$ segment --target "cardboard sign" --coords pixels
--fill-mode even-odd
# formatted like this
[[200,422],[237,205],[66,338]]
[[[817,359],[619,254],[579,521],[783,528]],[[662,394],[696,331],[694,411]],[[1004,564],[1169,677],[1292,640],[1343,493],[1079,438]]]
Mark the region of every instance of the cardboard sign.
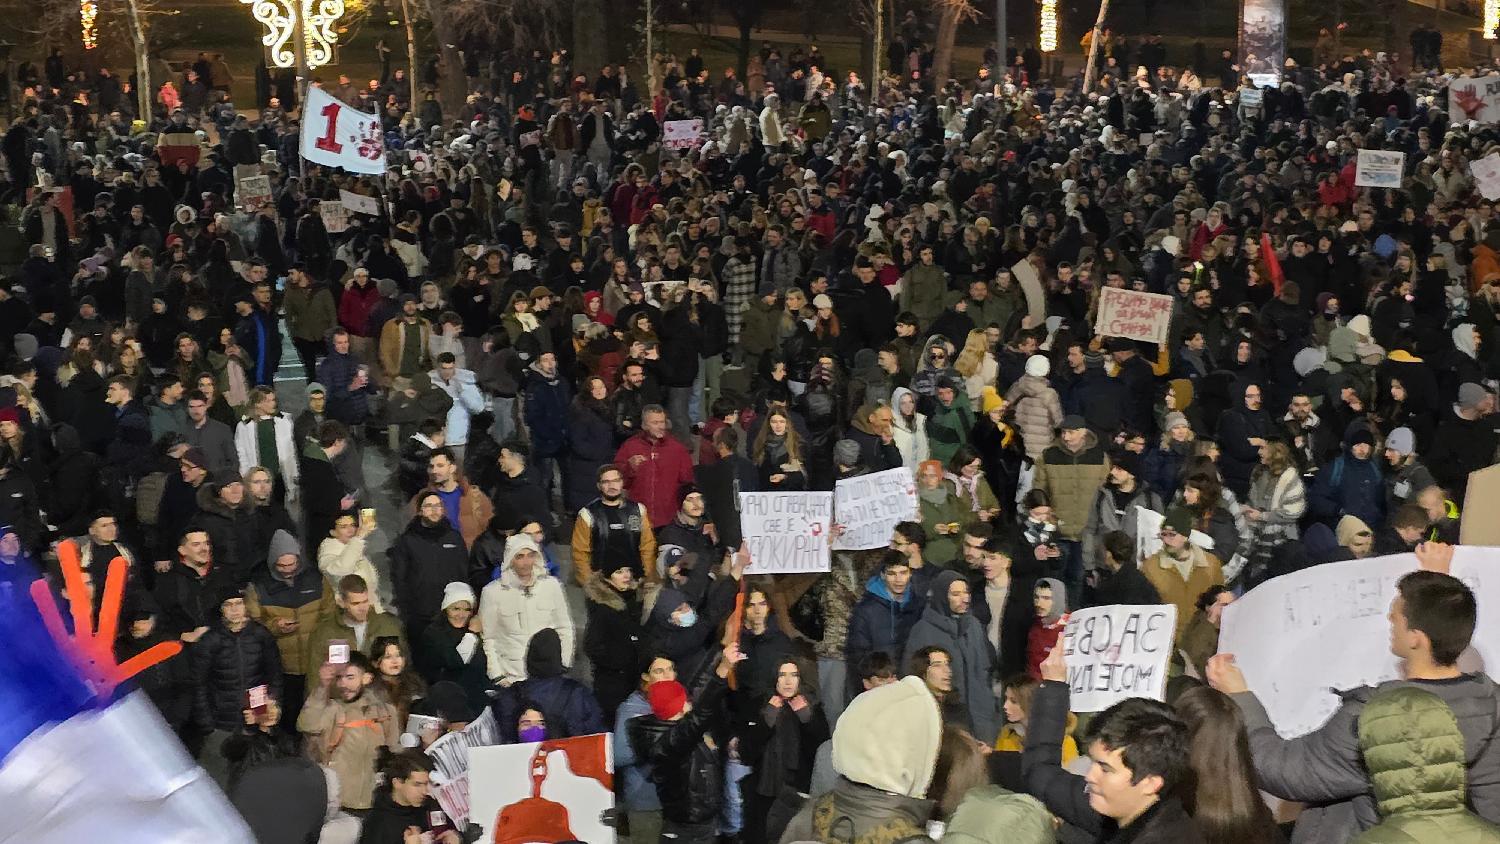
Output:
[[324,200],[319,203],[319,211],[327,232],[331,234],[343,233],[348,227],[349,212],[342,202]]
[[1405,158],[1405,152],[1377,150],[1359,150],[1356,168],[1355,183],[1356,187],[1400,188]]
[[380,213],[380,199],[367,196],[340,189],[340,203],[352,213],[360,213],[378,217]]
[[834,492],[834,519],[845,528],[843,534],[833,539],[832,550],[863,550],[887,547],[896,523],[919,519],[919,506],[913,473],[903,467],[837,481]]
[[1472,120],[1484,123],[1493,123],[1500,119],[1500,75],[1492,74],[1480,77],[1459,76],[1451,80],[1448,89],[1448,112],[1453,120]]
[[1171,296],[1111,287],[1100,288],[1100,297],[1094,333],[1105,336],[1122,337],[1157,344],[1166,343],[1174,301]]
[[581,841],[607,843],[616,841],[615,829],[605,824],[606,813],[614,807],[612,746],[609,733],[563,739],[473,748],[469,754],[472,808],[468,820],[483,827],[481,841]]
[[1128,697],[1144,697],[1163,701],[1169,660],[1173,654],[1176,619],[1175,604],[1155,605],[1109,605],[1080,610],[1069,615],[1061,640],[1066,655],[1071,710],[1081,712],[1098,712]]
[[665,121],[663,125],[663,133],[664,145],[673,149],[683,149],[690,148],[696,145],[703,134],[703,122],[701,118],[692,118],[683,120]]
[[[1290,739],[1318,729],[1341,704],[1337,692],[1380,683],[1400,677],[1400,661],[1390,653],[1388,612],[1400,577],[1418,568],[1414,555],[1404,554],[1319,565],[1266,581],[1224,609],[1218,652],[1233,654],[1251,690],[1256,694],[1280,735]],[[1500,676],[1500,608],[1500,548],[1457,546],[1450,571],[1474,591],[1479,612],[1471,646],[1459,660],[1462,671],[1484,670],[1493,677]]]
[[1020,285],[1027,304],[1027,323],[1032,327],[1043,325],[1046,319],[1046,296],[1038,273],[1028,260],[1022,259],[1011,267],[1012,275]]
[[1470,163],[1471,173],[1477,188],[1486,199],[1493,201],[1500,198],[1500,153],[1491,153],[1483,158]]
[[739,494],[741,531],[751,556],[746,574],[775,574],[828,572],[831,568],[830,546],[834,494],[826,492],[760,492]]

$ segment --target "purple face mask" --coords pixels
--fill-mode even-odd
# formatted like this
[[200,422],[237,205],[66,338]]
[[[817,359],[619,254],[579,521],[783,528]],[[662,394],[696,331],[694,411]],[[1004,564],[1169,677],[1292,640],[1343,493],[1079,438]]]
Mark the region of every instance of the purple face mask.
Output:
[[520,742],[527,743],[538,742],[543,741],[546,737],[546,730],[545,726],[527,726],[519,729],[518,734]]

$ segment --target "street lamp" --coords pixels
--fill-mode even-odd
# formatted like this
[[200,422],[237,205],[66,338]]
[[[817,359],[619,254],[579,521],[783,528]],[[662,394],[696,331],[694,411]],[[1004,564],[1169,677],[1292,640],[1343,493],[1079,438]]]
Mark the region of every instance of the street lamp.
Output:
[[296,68],[299,75],[334,62],[338,38],[336,24],[345,11],[345,0],[240,0],[241,4],[250,5],[253,16],[267,29],[261,41],[266,48],[271,66],[278,68]]

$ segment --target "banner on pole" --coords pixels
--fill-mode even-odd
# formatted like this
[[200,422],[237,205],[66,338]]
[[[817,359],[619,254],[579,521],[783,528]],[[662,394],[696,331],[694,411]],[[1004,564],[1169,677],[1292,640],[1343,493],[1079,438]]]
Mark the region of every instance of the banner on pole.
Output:
[[317,164],[338,167],[350,172],[380,174],[386,171],[383,131],[378,116],[362,112],[333,97],[318,86],[308,86],[300,137],[300,154],[306,160]]
[[1172,296],[1112,287],[1100,288],[1095,330],[1098,335],[1120,337],[1158,344],[1166,343],[1173,306]]
[[1354,181],[1357,187],[1400,188],[1404,166],[1405,153],[1397,151],[1373,150],[1359,150]]
[[898,468],[837,481],[834,492],[834,518],[844,529],[842,535],[835,537],[832,543],[833,550],[864,550],[887,547],[895,525],[903,521],[918,519],[919,507],[913,474],[905,468]]
[[1079,610],[1070,614],[1060,641],[1066,656],[1071,710],[1081,712],[1098,712],[1128,697],[1144,697],[1163,701],[1169,661],[1174,652],[1176,606],[1171,604],[1154,605],[1108,605]]
[[[1249,686],[1264,706],[1278,733],[1289,739],[1318,729],[1340,705],[1339,692],[1400,678],[1400,661],[1389,651],[1390,629],[1387,613],[1396,594],[1397,580],[1419,567],[1413,554],[1404,554],[1319,565],[1266,581],[1224,609],[1218,652],[1233,654]],[[1461,671],[1485,671],[1493,677],[1500,676],[1500,579],[1500,547],[1456,546],[1450,573],[1474,590],[1479,611],[1471,646],[1458,661]]]
[[830,546],[834,494],[826,492],[758,492],[740,494],[740,518],[742,535],[752,560],[746,570],[747,574],[827,573],[831,568]]
[[[1282,69],[1285,63],[1286,25],[1284,0],[1246,0],[1242,3],[1239,36],[1239,73],[1248,77],[1257,88],[1278,86],[1281,80]],[[1220,88],[1231,90],[1237,87],[1238,79],[1220,79]]]

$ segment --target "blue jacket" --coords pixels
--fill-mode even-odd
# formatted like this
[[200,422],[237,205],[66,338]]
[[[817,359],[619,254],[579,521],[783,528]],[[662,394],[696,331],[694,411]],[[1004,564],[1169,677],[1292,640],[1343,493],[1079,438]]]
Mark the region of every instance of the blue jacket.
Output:
[[329,353],[316,365],[316,378],[326,388],[328,416],[348,425],[355,425],[364,422],[369,415],[368,395],[376,390],[372,383],[357,391],[348,390],[349,385],[357,376],[361,361],[352,353],[338,354],[333,349],[332,340],[327,343]]
[[627,810],[642,812],[659,811],[661,806],[654,782],[651,779],[652,765],[643,758],[638,757],[628,737],[627,723],[633,718],[651,714],[652,710],[643,693],[637,690],[623,702],[617,711],[612,738],[615,769],[623,778],[622,806]]
[[1376,464],[1370,459],[1358,460],[1351,454],[1354,429],[1350,429],[1344,436],[1344,453],[1317,474],[1313,487],[1308,497],[1311,513],[1315,518],[1332,526],[1345,514],[1356,516],[1373,530],[1383,524],[1385,505],[1385,492],[1382,474]]
[[845,648],[846,661],[852,669],[864,655],[877,651],[886,651],[899,666],[910,630],[921,616],[924,602],[910,586],[899,602],[892,597],[881,576],[877,573],[866,583],[866,592],[855,606],[851,614]]

